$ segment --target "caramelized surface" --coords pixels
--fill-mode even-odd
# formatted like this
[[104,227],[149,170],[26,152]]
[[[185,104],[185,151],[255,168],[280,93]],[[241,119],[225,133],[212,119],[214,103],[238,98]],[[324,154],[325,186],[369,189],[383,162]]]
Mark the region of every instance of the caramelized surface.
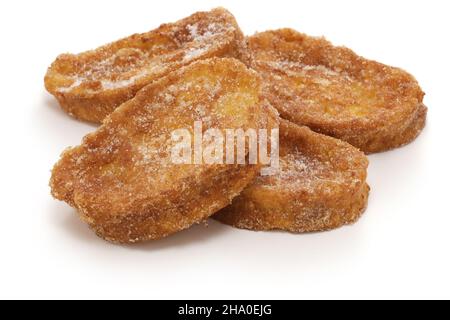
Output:
[[233,200],[232,205],[220,211],[214,218],[227,224],[240,228],[255,230],[283,230],[297,233],[319,231],[333,229],[356,221],[367,207],[369,188],[366,182],[368,159],[355,148],[344,142],[315,133],[305,127],[300,127],[282,119],[280,130],[280,172],[273,176],[259,176],[255,182],[245,189],[241,195]]
[[50,183],[54,197],[67,202],[78,210],[81,216],[101,237],[113,242],[134,242],[161,238],[204,220],[230,203],[256,176],[260,169],[260,165],[174,165],[171,158],[172,139],[171,134],[175,129],[188,129],[192,133],[194,121],[203,121],[203,132],[209,128],[226,129],[266,128],[269,118],[263,99],[259,76],[235,59],[213,59],[196,62],[146,87],[138,93],[136,97],[118,108],[97,131],[85,137],[81,145],[64,152],[59,162],[55,165]]
[[280,112],[281,116],[295,123],[308,126],[315,131],[336,137],[346,141],[368,153],[387,150],[403,145],[415,139],[425,125],[426,109],[422,103],[424,95],[417,82],[412,76],[401,70],[359,57],[349,49],[334,46],[324,39],[309,37],[289,29],[260,33],[248,39],[250,55],[250,65],[264,76],[265,82],[265,90],[269,100]]
[[209,12],[200,12],[173,24],[166,24],[155,30],[142,34],[137,34],[91,51],[76,55],[66,54],[59,56],[49,69],[45,81],[47,90],[57,98],[64,109],[76,117],[86,121],[100,122],[119,105],[133,97],[139,89],[152,82],[181,67],[200,59],[225,56],[240,57],[243,36],[233,16],[224,9],[216,9]]

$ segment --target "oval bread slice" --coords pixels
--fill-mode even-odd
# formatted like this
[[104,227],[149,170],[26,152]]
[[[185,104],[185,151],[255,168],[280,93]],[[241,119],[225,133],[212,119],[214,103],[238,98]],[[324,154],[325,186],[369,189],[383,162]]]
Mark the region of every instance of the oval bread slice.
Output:
[[334,46],[322,38],[310,37],[290,29],[283,29],[260,33],[248,38],[249,56],[249,64],[265,78],[265,91],[269,101],[280,112],[280,116],[297,124],[308,126],[313,130],[348,142],[366,153],[373,153],[389,150],[406,144],[414,140],[425,126],[427,110],[423,103],[424,94],[414,77],[402,70],[362,58],[347,48]]
[[368,161],[365,155],[347,143],[330,137],[315,133],[306,127],[301,127],[282,119],[280,127],[280,170],[277,175],[260,177],[233,200],[232,205],[220,211],[214,218],[226,224],[239,228],[259,231],[278,230],[300,233],[331,230],[357,221],[366,208],[368,200],[369,188],[366,181]]
[[45,86],[50,93],[55,96],[63,109],[71,115],[82,120],[99,123],[117,107],[128,100],[134,97],[138,90],[177,69],[198,60],[216,57],[239,57],[242,51],[243,41],[243,35],[234,17],[224,9],[220,8],[207,12],[200,12],[175,23],[163,25],[157,29],[146,33],[133,35],[129,37],[101,47],[95,50],[76,55],[70,54],[64,54],[58,57],[48,70],[45,80]]
[[203,132],[210,128],[222,130],[235,129],[264,128],[269,120],[263,99],[259,75],[235,59],[210,59],[194,63],[142,89],[134,98],[115,110],[97,131],[85,137],[81,145],[64,152],[53,170],[50,184],[53,196],[66,202],[78,210],[81,217],[100,237],[113,242],[130,243],[162,238],[187,228],[206,219],[214,213],[228,205],[259,173],[260,165],[186,164],[174,164],[171,153],[173,147],[172,132],[179,129],[187,129],[192,133],[195,120],[203,122]]

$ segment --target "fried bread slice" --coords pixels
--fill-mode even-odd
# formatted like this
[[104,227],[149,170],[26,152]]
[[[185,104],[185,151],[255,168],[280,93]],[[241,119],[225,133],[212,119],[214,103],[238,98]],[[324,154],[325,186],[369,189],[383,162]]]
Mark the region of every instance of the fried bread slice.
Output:
[[263,98],[259,75],[238,60],[216,58],[196,62],[173,73],[145,87],[132,99],[115,110],[97,131],[85,137],[81,145],[64,152],[53,170],[50,185],[54,197],[66,202],[78,210],[81,217],[100,237],[112,242],[129,243],[162,238],[201,222],[230,203],[259,173],[260,165],[188,164],[174,164],[171,151],[173,147],[172,135],[175,129],[188,129],[191,134],[195,121],[203,121],[203,132],[212,127],[219,130],[232,129],[264,128],[268,124],[269,118]]
[[425,126],[427,110],[423,103],[424,94],[414,77],[402,70],[362,58],[347,48],[334,46],[323,38],[310,37],[290,29],[283,29],[260,33],[248,38],[249,64],[256,70],[262,74],[265,80],[265,91],[269,101],[280,113],[281,117],[300,125],[305,125],[318,132],[344,140],[368,154],[387,150],[402,146],[414,140]]
[[234,17],[225,9],[219,8],[208,12],[200,12],[175,23],[162,25],[158,29],[142,34],[136,34],[124,39],[78,55],[64,54],[58,57],[48,70],[45,80],[46,89],[58,100],[62,108],[71,115],[79,119],[91,122],[99,123],[117,107],[133,97],[141,88],[179,68],[197,60],[215,57],[239,57],[242,52],[244,37]]
[[214,218],[226,224],[239,228],[259,231],[276,230],[282,230],[297,233],[324,231],[337,228],[355,222],[365,210],[368,201],[369,187],[366,182],[368,160],[364,154],[349,144],[340,140],[313,132],[309,128],[298,126],[285,120],[281,120],[280,129],[280,169],[277,175],[260,177],[233,200],[232,205],[220,211]]

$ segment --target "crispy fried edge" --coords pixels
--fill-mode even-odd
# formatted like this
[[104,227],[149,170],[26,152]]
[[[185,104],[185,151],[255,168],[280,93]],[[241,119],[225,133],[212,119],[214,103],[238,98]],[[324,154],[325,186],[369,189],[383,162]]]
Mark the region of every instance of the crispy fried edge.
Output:
[[306,39],[313,42],[319,50],[330,50],[334,56],[352,62],[352,68],[361,70],[368,67],[376,68],[382,72],[386,70],[393,70],[403,73],[404,78],[408,79],[408,83],[415,88],[411,94],[416,95],[417,103],[404,107],[400,115],[392,114],[388,122],[386,114],[379,118],[371,118],[369,123],[366,118],[362,119],[350,119],[344,121],[305,116],[299,113],[292,113],[285,109],[286,102],[269,89],[265,90],[269,101],[279,110],[281,117],[300,125],[304,125],[319,133],[325,134],[346,141],[367,154],[388,151],[409,144],[418,137],[426,125],[427,108],[423,103],[424,93],[414,77],[403,70],[385,65],[359,56],[348,48],[334,46],[328,41],[322,38],[314,38],[290,29],[280,29],[278,30],[262,32],[246,38],[248,52],[246,63],[261,73],[261,66],[255,58],[252,52],[252,41],[261,37],[272,37],[287,39],[291,41],[302,41]]
[[63,110],[77,119],[89,122],[100,123],[118,106],[134,97],[139,90],[150,83],[174,71],[179,68],[199,60],[215,57],[220,57],[241,58],[245,53],[244,48],[244,37],[233,15],[225,9],[221,8],[216,8],[209,12],[199,12],[172,24],[163,24],[159,28],[144,34],[136,34],[126,38],[117,41],[94,50],[79,54],[79,56],[87,55],[91,56],[100,51],[108,51],[121,45],[136,41],[144,37],[157,34],[163,31],[177,26],[191,24],[210,15],[221,16],[235,26],[236,32],[229,39],[224,39],[219,48],[211,52],[205,57],[195,59],[187,63],[178,62],[169,67],[163,75],[143,82],[119,89],[111,90],[105,90],[93,93],[89,92],[78,93],[68,92],[60,92],[53,85],[53,78],[59,75],[55,70],[61,60],[65,55],[59,56],[49,68],[44,80],[47,91],[55,97]]
[[[346,161],[353,156],[354,178],[359,182],[353,186],[349,183],[341,186],[333,195],[323,190],[315,190],[310,195],[288,189],[272,193],[264,189],[261,195],[264,199],[258,197],[258,191],[262,190],[261,186],[254,184],[246,188],[240,196],[234,199],[232,205],[222,210],[212,218],[225,224],[239,228],[257,231],[284,230],[294,233],[303,233],[332,230],[357,221],[367,207],[370,188],[366,182],[368,161],[365,155],[349,144],[327,136],[316,133],[305,127],[301,127],[282,119],[280,128],[281,132],[281,144],[294,143],[300,139],[304,141],[298,145],[307,144],[323,151],[327,148],[328,152],[327,157],[332,161]],[[272,205],[276,203],[276,211],[268,210],[259,204],[260,200],[267,203],[268,199],[273,199]],[[334,159],[337,149],[346,154],[346,159]]]
[[[114,217],[98,223],[87,213],[88,209],[77,204],[73,181],[77,179],[76,175],[78,171],[74,157],[77,153],[81,152],[86,140],[85,136],[82,145],[65,151],[58,163],[54,166],[50,183],[52,194],[56,199],[64,201],[78,210],[81,218],[101,237],[108,241],[116,243],[133,243],[160,239],[176,232],[184,230],[195,224],[203,221],[219,210],[231,204],[232,199],[239,195],[243,189],[255,179],[261,169],[260,165],[248,166],[234,166],[218,180],[211,179],[205,181],[206,189],[210,191],[208,195],[199,195],[203,202],[213,202],[217,204],[204,213],[197,198],[179,204],[191,213],[192,223],[170,231],[166,230],[149,235],[144,232],[140,233],[130,233],[130,227],[142,222],[142,229],[146,229],[146,223],[157,224],[159,218],[161,223],[167,224],[167,212],[162,213],[157,210],[149,212],[137,213],[132,210],[129,214],[118,217]],[[209,60],[199,61],[181,69],[176,72],[149,85],[138,93],[135,98],[122,105],[114,111],[97,131],[87,136],[91,140],[96,138],[97,133],[113,123],[113,121],[122,121],[121,114],[125,115],[132,105],[153,88],[169,83],[166,79],[175,79],[182,76],[186,69],[193,68],[198,64],[208,64],[215,65],[219,63],[228,64],[228,67],[241,69],[240,71],[247,72],[255,77],[255,81],[261,81],[257,73],[246,68],[240,61],[228,58],[224,59],[213,58]],[[255,124],[265,124],[269,121],[278,121],[278,114],[269,109],[261,94],[259,107],[261,111],[260,116],[255,116]],[[227,194],[222,194],[223,190],[227,190]]]

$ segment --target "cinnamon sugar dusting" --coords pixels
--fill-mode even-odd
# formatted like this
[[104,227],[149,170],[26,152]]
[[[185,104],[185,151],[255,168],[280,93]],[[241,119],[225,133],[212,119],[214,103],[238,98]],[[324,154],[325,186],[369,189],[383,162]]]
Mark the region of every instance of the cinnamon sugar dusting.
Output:
[[216,57],[234,57],[239,59],[243,53],[244,37],[234,17],[227,10],[219,8],[208,12],[200,12],[172,24],[163,24],[159,28],[149,32],[135,35],[78,55],[68,54],[60,55],[48,70],[45,80],[46,89],[57,98],[62,108],[74,117],[92,122],[100,123],[120,105],[135,96],[138,91],[147,85],[182,67],[186,66],[196,61]]
[[424,95],[415,78],[402,70],[362,58],[347,48],[334,46],[323,38],[310,37],[290,29],[282,29],[260,33],[248,38],[251,66],[263,75],[266,94],[269,100],[279,111],[282,117],[300,125],[308,126],[314,130],[346,141],[367,153],[385,151],[413,141],[424,126],[426,114],[422,103]]
[[133,242],[161,238],[199,223],[229,204],[256,176],[260,169],[260,165],[180,165],[172,163],[170,151],[173,146],[171,135],[177,129],[191,129],[195,121],[203,121],[203,131],[212,128],[221,130],[232,129],[265,128],[268,116],[263,110],[260,81],[256,74],[234,59],[212,59],[200,61],[179,70],[141,90],[136,97],[118,108],[97,131],[85,137],[81,145],[65,152],[53,170],[51,182],[52,192],[55,197],[67,202],[79,210],[80,214],[101,237],[113,242]]

